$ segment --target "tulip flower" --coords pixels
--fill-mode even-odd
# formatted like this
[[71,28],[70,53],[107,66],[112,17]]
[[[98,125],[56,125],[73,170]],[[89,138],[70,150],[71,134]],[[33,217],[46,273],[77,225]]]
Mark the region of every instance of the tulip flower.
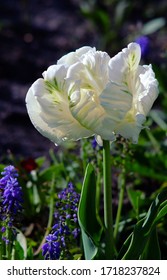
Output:
[[139,65],[141,54],[140,46],[136,43],[132,43],[112,58],[105,52],[98,51],[94,48],[88,47],[83,47],[62,57],[56,64],[49,67],[43,74],[43,78],[38,79],[30,88],[26,97],[26,101],[28,113],[32,122],[38,131],[56,144],[66,140],[76,140],[94,135],[99,136],[104,140],[114,140],[116,135],[120,135],[128,139],[131,139],[133,143],[137,143],[139,134],[142,128],[148,114],[154,102],[158,95],[158,84],[153,71],[151,65]]

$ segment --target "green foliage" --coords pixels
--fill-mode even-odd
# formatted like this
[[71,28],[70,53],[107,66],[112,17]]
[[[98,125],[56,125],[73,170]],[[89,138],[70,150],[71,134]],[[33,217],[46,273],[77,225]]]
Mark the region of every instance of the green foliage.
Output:
[[[74,147],[70,149],[70,158],[68,148],[63,147],[63,150],[56,154],[52,151],[49,152],[50,160],[43,157],[35,159],[37,165],[35,169],[30,172],[23,168],[21,159],[14,160],[15,165],[19,171],[19,179],[24,192],[24,211],[23,216],[20,221],[20,237],[15,241],[12,255],[14,259],[43,259],[40,248],[41,244],[46,233],[49,233],[51,223],[48,227],[49,211],[53,214],[53,210],[57,197],[57,192],[64,188],[70,179],[76,186],[81,195],[78,214],[82,235],[82,241],[80,245],[80,251],[76,248],[71,248],[73,259],[104,259],[104,235],[103,223],[100,218],[102,214],[101,193],[100,189],[102,184],[102,149],[98,146],[93,150],[91,143],[92,139],[82,141],[82,149]],[[166,193],[167,179],[165,170],[167,166],[165,146],[161,140],[162,135],[157,130],[164,130],[164,124],[157,123],[149,132],[156,142],[152,141],[147,132],[143,131],[138,145],[132,145],[129,143],[124,143],[121,139],[112,144],[111,156],[113,167],[112,177],[114,184],[114,199],[118,199],[119,193],[117,188],[120,183],[118,179],[121,175],[122,170],[125,165],[126,175],[126,193],[128,201],[128,208],[125,201],[123,206],[126,211],[122,211],[121,218],[118,229],[119,233],[117,241],[118,251],[117,259],[156,259],[165,258],[164,249],[162,254],[162,243],[165,247],[166,233],[166,226],[167,202]],[[152,123],[152,116],[156,121],[161,115],[154,111],[149,115]],[[81,159],[84,158],[83,165],[79,158],[79,154]],[[86,172],[83,179],[84,169]],[[73,162],[71,166],[71,158]],[[151,203],[149,211],[148,208]]]
[[[133,233],[128,238],[122,248],[118,256],[118,260],[119,258],[127,260],[129,259],[133,260],[142,259],[152,259],[152,257],[157,257],[155,258],[160,259],[160,252],[157,235],[156,230],[156,226],[158,221],[157,216],[161,208],[164,203],[167,204],[167,188],[166,188],[158,195],[152,203],[148,211],[148,212],[143,219],[142,219],[135,225]],[[163,214],[162,214],[158,217],[161,218],[167,214],[167,210],[166,212],[164,208]],[[151,246],[151,251],[150,249]]]
[[96,255],[98,251],[99,245],[100,240],[102,232],[102,228],[98,220],[97,214],[96,211],[96,179],[94,169],[92,165],[88,164],[86,171],[82,189],[79,207],[78,211],[79,223],[81,228],[83,239],[83,243],[85,255],[86,260],[87,259],[93,259]]
[[[93,24],[93,26],[97,33],[99,47],[102,48],[110,53],[115,54],[120,47],[124,47],[128,42],[133,41],[140,35],[155,36],[153,35],[160,31],[165,33],[166,23],[165,19],[166,15],[166,5],[159,3],[158,7],[156,1],[144,1],[120,0],[122,1],[114,0],[107,0],[103,1],[101,0],[87,1],[83,0],[78,2],[82,15],[87,19]],[[153,54],[152,56],[152,62],[153,60]]]
[[144,192],[143,192],[139,190],[134,190],[129,188],[127,191],[128,192],[128,196],[134,210],[136,218],[138,219],[140,211],[140,207],[144,204],[145,195]]
[[151,34],[155,32],[161,28],[165,26],[165,19],[163,18],[158,18],[154,19],[150,21],[143,25],[142,31],[141,29],[142,34],[147,35]]

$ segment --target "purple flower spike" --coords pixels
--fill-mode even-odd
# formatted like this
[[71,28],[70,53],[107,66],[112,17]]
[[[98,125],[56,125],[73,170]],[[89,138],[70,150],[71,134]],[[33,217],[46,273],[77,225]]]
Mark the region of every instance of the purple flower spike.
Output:
[[[5,167],[3,172],[1,173],[3,176],[0,180],[0,222],[2,222],[1,232],[5,233],[6,229],[7,228],[8,228],[12,229],[13,223],[18,214],[21,212],[23,199],[22,198],[22,190],[19,184],[17,179],[18,175],[17,171],[14,166],[10,165],[6,167]],[[4,240],[6,240],[4,236]]]
[[52,259],[50,260],[59,259],[63,259],[63,256],[68,259],[68,253],[70,257],[69,249],[72,244],[77,244],[77,242],[80,232],[77,215],[79,199],[80,199],[80,195],[76,192],[74,187],[72,183],[69,183],[67,187],[61,191],[58,195],[58,202],[56,202],[56,211],[54,215],[55,219],[55,224],[52,228],[51,232],[46,238],[46,242],[42,248],[42,254],[45,259]]

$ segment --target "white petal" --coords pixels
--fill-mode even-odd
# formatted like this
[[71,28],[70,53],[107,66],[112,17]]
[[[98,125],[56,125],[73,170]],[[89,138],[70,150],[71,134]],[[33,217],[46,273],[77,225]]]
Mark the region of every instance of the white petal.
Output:
[[67,70],[65,66],[63,65],[51,65],[47,70],[43,72],[44,81],[45,80],[53,82],[55,79],[55,77],[58,83],[59,83],[63,82],[66,75]]
[[141,131],[144,127],[142,125],[145,121],[145,117],[143,115],[137,114],[135,118],[135,121],[132,120],[132,121],[126,119],[119,124],[115,129],[115,133],[118,134],[119,134],[125,138],[128,139],[132,140],[132,141],[135,145],[138,141],[138,138]]
[[139,45],[135,43],[130,43],[127,48],[125,48],[120,52],[112,58],[110,59],[109,66],[109,78],[110,80],[115,82],[116,83],[125,83],[127,72],[133,72],[137,69],[141,56],[141,50]]
[[100,103],[103,108],[105,111],[107,121],[106,122],[108,125],[108,130],[111,129],[115,132],[116,132],[118,126],[123,123],[130,122],[130,123],[135,122],[136,118],[136,116],[138,113],[136,104],[134,104],[134,97],[129,88],[122,85],[115,84],[111,81],[107,86],[105,90],[101,93],[100,98]]
[[96,135],[95,138],[95,139],[98,144],[98,145],[102,147],[103,145],[103,140],[100,135]]
[[106,87],[99,97],[99,107],[102,113],[99,117],[98,119],[97,116],[97,112],[94,117],[98,123],[97,123],[93,126],[93,130],[94,130],[96,134],[98,134],[105,140],[109,140],[114,141],[115,139],[115,131],[116,127],[120,124],[121,121],[123,121],[127,113],[130,109],[132,105],[132,96],[128,92],[124,92],[123,88],[121,88],[116,84],[110,82]]
[[90,91],[81,89],[81,91],[75,92],[75,96],[73,93],[70,104],[70,109],[74,117],[75,118],[85,127],[92,130],[93,131],[99,124],[99,118],[100,120],[104,113],[104,112],[103,108],[96,102],[96,95],[94,95],[94,93]]
[[147,116],[155,100],[158,96],[158,82],[155,78],[155,75],[152,69],[152,67],[150,64],[149,66],[145,65],[139,67],[139,76],[141,87],[141,89],[139,93],[139,101],[138,108],[139,112],[145,114],[143,115]]
[[[58,88],[53,85],[47,85],[43,79],[38,79],[31,87],[28,92],[26,97],[27,109],[31,120],[34,125],[39,132],[48,138],[56,144],[58,144],[65,140],[77,140],[84,137],[88,137],[94,134],[93,132],[86,129],[77,122],[72,115],[69,109],[68,96],[65,92],[58,91]],[[50,88],[47,87],[50,86]]]
[[90,90],[91,89],[95,92],[96,90],[96,94],[99,95],[100,93],[105,87],[108,82],[108,63],[110,59],[110,58],[107,53],[98,51],[91,49],[86,53],[81,56],[79,61],[69,66],[67,74],[67,77],[69,77],[75,80],[79,80],[82,88]]
[[71,52],[67,54],[60,58],[57,62],[57,64],[62,64],[71,65],[79,61],[81,56],[88,52],[90,50],[95,50],[95,48],[92,48],[88,46],[87,46],[80,48],[73,52]]
[[[94,92],[89,91],[85,90],[77,91],[77,95],[75,92],[75,101],[73,95],[73,102],[71,99],[70,108],[71,112],[75,119],[83,126],[88,129],[93,131],[95,134],[100,135],[103,139],[108,140],[112,140],[112,142],[114,137],[113,129],[115,126],[115,120],[111,119],[112,118],[109,119],[107,114],[105,112],[104,108],[100,105],[98,97]],[[110,125],[113,124],[113,126]]]
[[70,109],[72,114],[77,121],[83,126],[93,131],[97,134],[99,134],[110,140],[113,139],[113,133],[110,127],[110,130],[108,130],[106,115],[104,109],[101,105],[99,100],[99,96],[105,87],[108,82],[108,64],[110,57],[104,52],[95,52],[94,50],[90,50],[81,57],[80,61],[70,66],[67,72],[67,77],[79,81],[79,85],[78,89],[74,92],[70,93]]
[[82,55],[81,60],[81,61],[88,70],[94,74],[92,75],[98,78],[98,79],[103,77],[104,78],[106,79],[106,75],[108,79],[108,64],[110,59],[109,55],[105,52],[99,51],[89,50],[86,54]]
[[123,85],[122,86],[114,83],[113,82],[109,82],[106,87],[100,95],[99,99],[100,101],[101,106],[104,108],[106,113],[107,113],[108,117],[114,120],[116,121],[114,122],[120,122],[125,116],[127,112],[131,109],[132,105],[133,98],[132,94],[128,91],[128,88]]
[[[114,131],[114,133],[119,134],[126,138],[131,139],[135,143],[137,143],[139,134],[142,128],[147,115],[151,108],[158,94],[158,85],[153,72],[151,66],[139,66],[140,54],[140,48],[138,44],[132,43],[128,45],[129,46],[109,61],[109,78],[111,81],[106,88],[101,94],[99,98],[101,106],[103,107],[107,115],[106,120],[106,125]],[[105,136],[108,137],[107,133]]]

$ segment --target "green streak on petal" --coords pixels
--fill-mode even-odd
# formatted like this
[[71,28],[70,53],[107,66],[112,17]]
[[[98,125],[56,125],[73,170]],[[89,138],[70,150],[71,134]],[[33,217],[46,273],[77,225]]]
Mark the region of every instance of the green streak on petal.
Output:
[[56,91],[55,90],[60,92],[60,90],[58,86],[57,80],[55,79],[54,78],[53,82],[48,81],[44,81],[48,91],[50,91],[48,92],[52,94]]
[[59,89],[58,84],[56,79],[54,79],[53,82],[48,81],[44,81],[45,83],[47,92],[48,92],[52,95],[53,101],[55,104],[59,104],[60,103],[59,96],[57,96],[63,92]]
[[130,95],[130,96],[134,96],[131,94],[132,93],[127,90],[122,90],[122,92],[123,92]]

